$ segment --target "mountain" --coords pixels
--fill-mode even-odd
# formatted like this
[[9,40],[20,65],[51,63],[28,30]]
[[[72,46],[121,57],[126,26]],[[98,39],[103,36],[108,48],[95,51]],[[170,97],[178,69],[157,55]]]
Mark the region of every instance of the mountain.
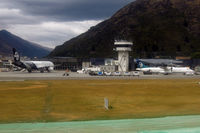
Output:
[[40,58],[46,56],[50,53],[51,49],[49,48],[43,47],[35,43],[30,42],[23,39],[5,30],[1,30],[0,33],[0,54],[7,55],[11,55],[12,53],[12,48],[16,48],[22,56],[23,56],[32,57],[30,58],[36,57]]
[[114,47],[113,43],[115,39],[125,39],[134,42],[133,50],[130,54],[135,57],[149,58],[153,58],[157,56],[173,57],[178,56],[190,56],[196,53],[200,53],[200,0],[136,0],[121,9],[113,15],[110,19],[106,20],[99,24],[91,28],[86,32],[66,42],[62,45],[58,46],[51,52],[49,56],[63,56],[86,57],[111,57],[115,56],[113,49]]

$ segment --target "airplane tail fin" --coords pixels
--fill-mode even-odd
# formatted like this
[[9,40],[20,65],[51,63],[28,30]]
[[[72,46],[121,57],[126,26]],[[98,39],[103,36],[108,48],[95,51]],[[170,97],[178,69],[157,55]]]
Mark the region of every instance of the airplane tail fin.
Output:
[[20,56],[16,49],[14,47],[13,50],[13,57],[15,62],[20,61]]
[[142,61],[138,59],[136,60],[137,66],[137,68],[147,68],[149,66],[147,66],[142,62],[140,62]]

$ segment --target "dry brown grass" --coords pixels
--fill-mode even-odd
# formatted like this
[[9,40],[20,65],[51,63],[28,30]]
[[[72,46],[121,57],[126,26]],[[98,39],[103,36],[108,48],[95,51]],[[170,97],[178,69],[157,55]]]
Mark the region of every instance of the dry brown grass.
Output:
[[[200,86],[198,83],[200,80],[196,79],[176,79],[172,80],[83,80],[39,81],[9,82],[0,82],[0,123],[13,122],[23,122],[46,121],[60,121],[83,120],[106,119],[136,118],[153,117],[159,117],[173,115],[187,115],[200,114]],[[104,109],[104,97],[108,98],[113,109],[107,110]]]

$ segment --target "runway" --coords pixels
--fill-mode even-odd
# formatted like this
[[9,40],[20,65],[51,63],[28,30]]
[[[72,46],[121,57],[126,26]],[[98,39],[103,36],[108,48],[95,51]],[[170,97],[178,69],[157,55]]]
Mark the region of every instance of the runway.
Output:
[[32,72],[32,73],[16,71],[14,72],[0,72],[0,81],[16,81],[33,80],[62,80],[79,79],[100,79],[137,79],[191,79],[191,78],[195,79],[199,79],[200,77],[200,75],[187,76],[187,75],[180,74],[164,75],[160,74],[156,75],[145,75],[141,74],[138,78],[138,76],[91,76],[88,74],[79,74],[75,72],[69,72],[69,76],[64,76],[62,75],[66,72],[62,71],[55,71],[48,73]]

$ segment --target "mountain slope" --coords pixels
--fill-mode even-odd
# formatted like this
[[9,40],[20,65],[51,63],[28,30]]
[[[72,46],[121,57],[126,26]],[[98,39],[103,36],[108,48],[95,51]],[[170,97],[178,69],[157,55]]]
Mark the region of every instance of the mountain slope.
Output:
[[2,54],[7,55],[12,54],[12,48],[15,48],[19,51],[21,55],[31,57],[42,57],[46,56],[50,53],[50,49],[43,47],[39,45],[25,40],[17,36],[16,36],[5,30],[1,30],[0,33],[0,54]]
[[51,52],[49,56],[64,56],[87,57],[111,57],[115,56],[113,49],[114,48],[113,43],[115,39],[125,39],[133,41],[134,45],[132,55],[145,58],[146,57],[152,58],[156,56],[168,56],[172,57],[177,56],[189,56],[194,53],[200,51],[200,8],[200,0],[138,0],[131,3],[121,9],[109,19],[101,23],[96,26],[91,28],[86,32],[66,42],[62,45],[57,47]]

